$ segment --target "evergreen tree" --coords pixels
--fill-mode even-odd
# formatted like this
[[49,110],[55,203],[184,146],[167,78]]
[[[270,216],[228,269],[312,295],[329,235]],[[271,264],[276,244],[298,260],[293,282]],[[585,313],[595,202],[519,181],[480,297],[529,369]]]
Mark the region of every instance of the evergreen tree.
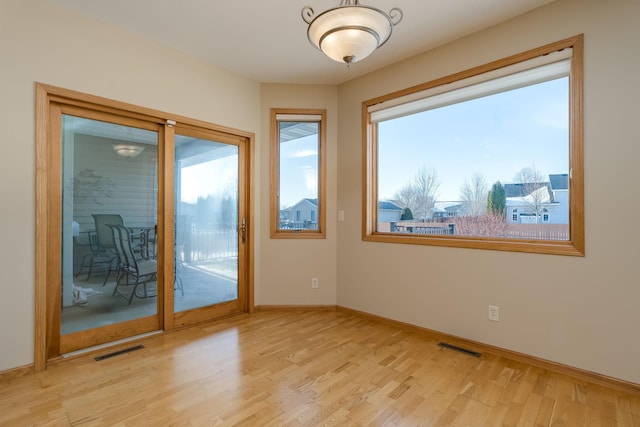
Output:
[[504,187],[498,180],[492,187],[488,194],[488,201],[487,205],[488,211],[496,215],[504,217],[506,210],[506,195]]
[[409,207],[405,207],[402,212],[400,220],[402,221],[407,220],[413,220],[413,215],[411,210]]

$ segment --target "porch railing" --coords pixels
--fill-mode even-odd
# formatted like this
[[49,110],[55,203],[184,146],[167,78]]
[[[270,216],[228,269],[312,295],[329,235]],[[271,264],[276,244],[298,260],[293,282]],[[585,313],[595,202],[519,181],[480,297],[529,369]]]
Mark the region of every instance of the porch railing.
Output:
[[182,237],[176,239],[176,245],[182,257],[183,262],[187,263],[218,259],[221,258],[233,257],[238,255],[238,234],[236,228],[209,228],[193,225]]

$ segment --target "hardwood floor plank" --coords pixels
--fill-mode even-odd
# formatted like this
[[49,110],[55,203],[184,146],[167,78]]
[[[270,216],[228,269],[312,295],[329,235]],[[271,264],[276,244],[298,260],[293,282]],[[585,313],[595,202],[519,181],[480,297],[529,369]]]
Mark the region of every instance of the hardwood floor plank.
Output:
[[640,395],[595,384],[491,354],[484,354],[478,358],[437,346],[437,340],[383,323],[338,311],[288,311],[264,311],[250,316],[244,315],[148,338],[143,343],[144,349],[96,362],[92,355],[78,356],[55,364],[45,371],[21,376],[6,376],[0,380],[0,425],[109,426],[512,426],[640,426]]

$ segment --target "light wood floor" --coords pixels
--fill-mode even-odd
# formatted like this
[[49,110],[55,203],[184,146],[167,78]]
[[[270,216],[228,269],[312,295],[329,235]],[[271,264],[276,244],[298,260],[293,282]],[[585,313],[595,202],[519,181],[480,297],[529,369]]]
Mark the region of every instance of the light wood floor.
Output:
[[431,339],[345,313],[329,312],[265,312],[225,320],[147,339],[143,349],[97,362],[90,355],[63,361],[41,373],[6,380],[0,383],[0,426],[48,425],[53,426],[209,426],[220,425],[271,426],[405,426],[498,426],[640,426],[640,394],[631,394],[596,385],[488,354],[477,358],[440,347]]

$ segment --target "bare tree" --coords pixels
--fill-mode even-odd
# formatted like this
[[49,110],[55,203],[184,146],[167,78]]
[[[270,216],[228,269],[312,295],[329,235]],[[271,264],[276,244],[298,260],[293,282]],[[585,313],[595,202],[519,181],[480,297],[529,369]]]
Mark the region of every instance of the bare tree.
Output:
[[517,183],[527,184],[528,183],[538,182],[542,180],[544,176],[536,167],[533,163],[531,167],[525,167],[519,170],[514,176],[514,182]]
[[408,207],[412,212],[415,219],[427,219],[434,204],[438,189],[441,183],[437,176],[437,172],[433,168],[430,170],[423,166],[417,172],[411,182],[403,187],[394,195],[394,199],[403,207]]
[[526,167],[517,172],[514,178],[514,182],[521,184],[521,198],[526,209],[535,215],[535,222],[538,223],[544,209],[544,205],[550,201],[550,195],[548,182],[546,182],[545,177],[535,166],[535,164],[530,167]]
[[417,211],[415,214],[413,213],[416,208],[417,204],[417,193],[412,183],[410,182],[402,187],[401,189],[394,194],[394,201],[401,207],[410,209],[412,213],[414,218],[417,218]]
[[484,176],[480,173],[476,172],[472,176],[470,181],[466,180],[460,191],[460,196],[465,206],[468,213],[473,216],[478,216],[486,214],[487,212],[488,184]]

